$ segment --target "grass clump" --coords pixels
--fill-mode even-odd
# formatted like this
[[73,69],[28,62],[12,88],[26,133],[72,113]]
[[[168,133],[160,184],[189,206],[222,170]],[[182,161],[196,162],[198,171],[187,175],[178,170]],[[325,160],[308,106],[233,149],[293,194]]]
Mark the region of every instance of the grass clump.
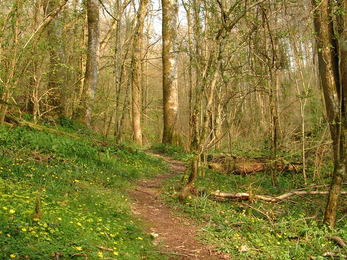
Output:
[[151,176],[161,173],[166,167],[162,160],[149,156],[142,152],[136,150],[121,148],[109,143],[99,143],[86,137],[78,137],[74,138],[66,135],[41,131],[24,127],[0,127],[0,248],[0,259],[72,259],[79,256],[91,259],[163,259],[162,255],[158,256],[152,244],[152,238],[141,229],[141,225],[134,220],[130,210],[130,203],[124,191],[134,185],[137,179]]

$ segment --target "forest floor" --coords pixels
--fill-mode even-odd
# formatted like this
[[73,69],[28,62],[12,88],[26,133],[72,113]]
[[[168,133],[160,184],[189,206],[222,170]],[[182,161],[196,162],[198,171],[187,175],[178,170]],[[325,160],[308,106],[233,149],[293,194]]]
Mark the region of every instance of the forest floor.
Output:
[[160,196],[162,189],[163,182],[169,178],[176,174],[182,174],[186,168],[185,164],[163,155],[155,155],[161,157],[170,163],[170,173],[158,175],[154,178],[140,181],[134,190],[128,191],[133,200],[132,211],[144,224],[146,231],[155,238],[154,243],[162,245],[162,254],[167,255],[170,260],[177,259],[187,260],[198,259],[206,259],[211,260],[224,259],[228,259],[227,256],[223,256],[214,251],[212,246],[200,243],[196,238],[199,227],[190,220],[174,214],[174,209],[164,203]]

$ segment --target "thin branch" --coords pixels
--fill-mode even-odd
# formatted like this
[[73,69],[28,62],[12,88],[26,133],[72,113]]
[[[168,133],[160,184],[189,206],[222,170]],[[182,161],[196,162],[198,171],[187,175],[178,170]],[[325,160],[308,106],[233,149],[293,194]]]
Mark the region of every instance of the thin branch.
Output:
[[61,2],[59,6],[51,12],[43,19],[41,23],[38,27],[30,37],[23,47],[23,51],[32,40],[36,34],[37,34],[43,29],[53,20],[66,4],[67,4],[68,0],[63,0],[65,1]]
[[[217,197],[218,198],[226,198],[244,200],[256,199],[271,202],[278,202],[289,198],[290,197],[297,195],[326,195],[330,192],[326,191],[291,191],[276,197],[265,195],[255,195],[248,193],[228,193],[217,190],[217,191],[210,193],[213,195]],[[347,191],[343,191],[339,194],[343,195],[347,195]]]

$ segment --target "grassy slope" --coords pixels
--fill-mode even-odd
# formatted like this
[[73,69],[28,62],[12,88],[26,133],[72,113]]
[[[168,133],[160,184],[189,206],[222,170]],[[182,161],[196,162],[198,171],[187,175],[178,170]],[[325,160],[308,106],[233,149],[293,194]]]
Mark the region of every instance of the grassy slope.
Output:
[[103,146],[87,137],[76,138],[23,127],[0,127],[0,259],[50,259],[55,255],[60,254],[59,259],[72,259],[75,254],[88,255],[88,259],[164,259],[156,254],[152,244],[152,238],[144,233],[131,215],[129,202],[124,190],[133,186],[138,178],[148,177],[162,172],[166,166],[163,162],[156,158],[151,157],[141,152],[128,149],[121,149],[113,145]]

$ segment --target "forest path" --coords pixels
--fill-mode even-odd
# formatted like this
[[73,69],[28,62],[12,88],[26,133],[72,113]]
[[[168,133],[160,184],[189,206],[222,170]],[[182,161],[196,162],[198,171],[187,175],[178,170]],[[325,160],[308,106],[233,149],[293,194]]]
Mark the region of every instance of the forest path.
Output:
[[144,223],[148,233],[152,234],[155,238],[154,243],[163,245],[162,253],[168,256],[170,260],[195,260],[206,259],[210,260],[227,259],[219,255],[210,247],[199,242],[195,239],[198,227],[192,224],[192,221],[185,218],[176,216],[172,213],[174,209],[164,204],[159,195],[162,190],[162,182],[176,174],[180,174],[184,172],[186,168],[183,162],[176,161],[169,157],[161,155],[154,154],[163,158],[170,163],[170,173],[158,175],[154,178],[140,181],[134,190],[128,191],[132,199],[133,197],[132,212]]

